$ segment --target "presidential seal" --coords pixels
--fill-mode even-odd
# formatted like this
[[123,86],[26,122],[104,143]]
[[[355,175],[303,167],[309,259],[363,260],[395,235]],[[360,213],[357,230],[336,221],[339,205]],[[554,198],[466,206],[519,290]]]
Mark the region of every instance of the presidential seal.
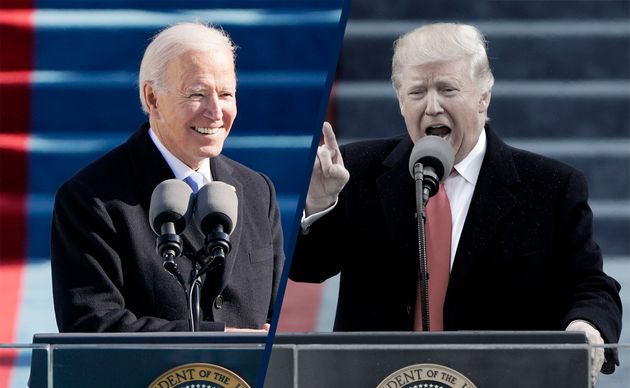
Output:
[[435,364],[415,364],[396,371],[384,379],[376,388],[477,388],[470,380],[460,373],[447,367]]
[[203,363],[192,363],[178,366],[164,373],[151,383],[147,388],[251,388],[243,379],[233,372],[225,368],[213,364]]

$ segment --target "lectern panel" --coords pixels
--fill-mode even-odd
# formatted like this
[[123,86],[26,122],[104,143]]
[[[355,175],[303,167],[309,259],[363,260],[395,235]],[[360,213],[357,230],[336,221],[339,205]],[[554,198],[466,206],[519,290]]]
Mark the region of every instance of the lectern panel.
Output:
[[227,334],[206,334],[194,333],[167,335],[158,333],[148,334],[84,335],[77,334],[37,335],[33,342],[50,344],[48,351],[34,349],[30,384],[30,388],[45,388],[51,382],[54,387],[74,388],[83,387],[101,388],[122,387],[171,388],[189,386],[195,381],[203,381],[207,388],[216,387],[245,388],[238,383],[242,380],[253,387],[260,371],[266,337],[258,335],[250,336],[231,336]]
[[340,387],[409,388],[413,387],[466,388],[522,388],[543,387],[566,388],[589,388],[589,348],[583,333],[551,332],[433,332],[429,333],[346,333],[286,335],[277,335],[265,381],[265,387],[333,388]]

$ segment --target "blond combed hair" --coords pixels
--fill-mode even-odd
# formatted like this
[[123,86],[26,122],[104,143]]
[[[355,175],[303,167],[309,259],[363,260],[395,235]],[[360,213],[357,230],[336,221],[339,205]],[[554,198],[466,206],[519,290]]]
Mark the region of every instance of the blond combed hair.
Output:
[[394,54],[392,60],[392,72],[391,79],[393,87],[398,91],[401,85],[401,74],[403,66],[416,66],[434,62],[449,61],[464,59],[470,60],[473,81],[479,86],[481,94],[492,90],[494,83],[494,77],[491,71],[486,51],[486,41],[483,35],[476,27],[464,24],[448,23],[436,23],[423,26],[407,33],[398,38],[394,44]]

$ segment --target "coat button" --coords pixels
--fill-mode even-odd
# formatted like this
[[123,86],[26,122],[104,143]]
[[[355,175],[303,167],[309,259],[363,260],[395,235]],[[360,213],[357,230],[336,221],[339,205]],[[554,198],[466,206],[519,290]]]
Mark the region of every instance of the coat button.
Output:
[[222,295],[219,295],[215,298],[214,303],[214,307],[217,309],[221,309],[223,305],[224,299]]

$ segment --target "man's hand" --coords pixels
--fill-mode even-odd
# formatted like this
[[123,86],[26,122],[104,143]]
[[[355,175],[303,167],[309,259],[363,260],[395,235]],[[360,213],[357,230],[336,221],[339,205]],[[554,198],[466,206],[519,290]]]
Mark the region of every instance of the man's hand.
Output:
[[[566,331],[583,331],[590,346],[603,345],[604,342],[599,331],[586,321],[580,320],[574,320],[567,326]],[[591,351],[591,374],[592,378],[591,382],[593,387],[595,386],[600,371],[605,360],[603,347],[593,347]]]
[[340,192],[348,181],[350,176],[349,171],[345,168],[341,154],[334,133],[330,124],[326,121],[323,125],[323,136],[324,140],[323,144],[318,147],[317,154],[305,204],[305,215],[308,216],[326,209],[332,205],[337,199]]
[[225,332],[247,333],[262,333],[267,334],[270,328],[270,324],[266,323],[265,323],[261,329],[257,329],[237,328],[227,327],[225,328]]

